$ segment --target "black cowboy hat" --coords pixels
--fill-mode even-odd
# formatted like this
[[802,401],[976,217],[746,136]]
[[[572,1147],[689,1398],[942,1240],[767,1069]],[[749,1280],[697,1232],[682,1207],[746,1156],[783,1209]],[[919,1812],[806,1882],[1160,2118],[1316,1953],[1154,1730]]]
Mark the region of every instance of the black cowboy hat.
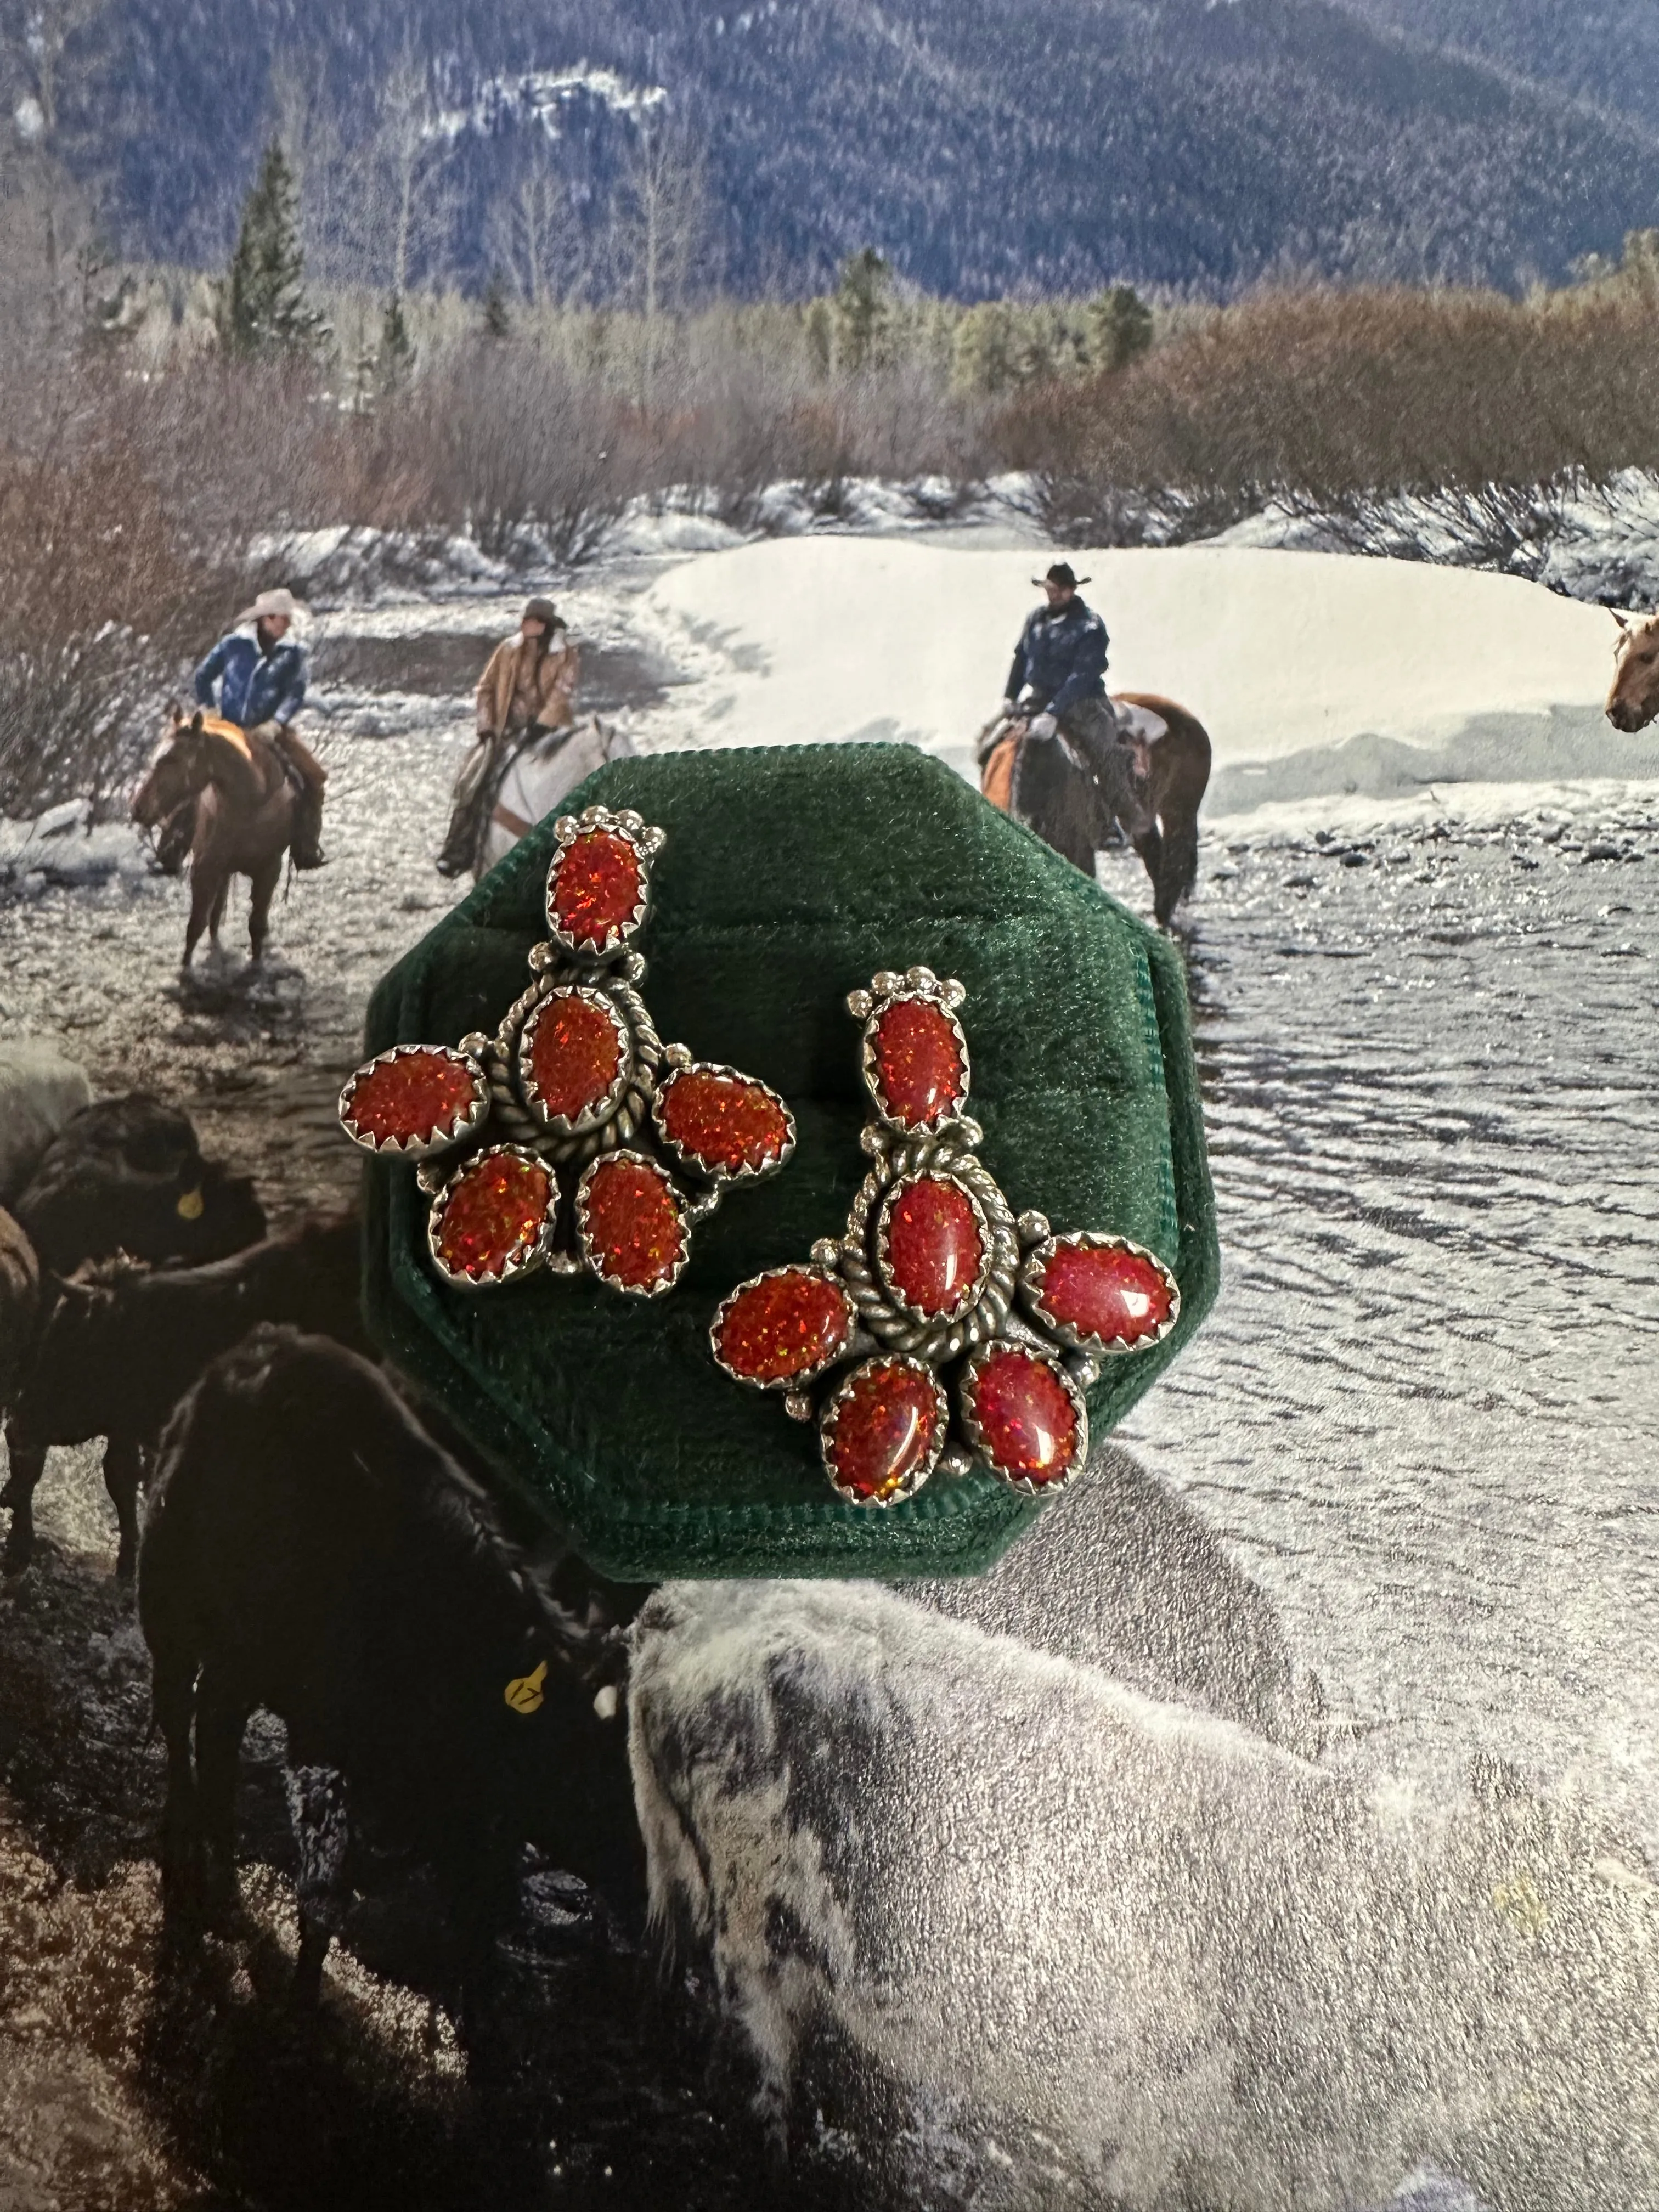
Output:
[[1088,576],[1079,578],[1067,562],[1060,562],[1051,565],[1043,579],[1032,578],[1032,585],[1051,584],[1062,588],[1075,589],[1091,581],[1091,578]]
[[545,629],[550,635],[556,627],[563,627],[562,618],[559,616],[552,601],[545,597],[537,596],[528,599],[521,619],[535,618],[542,622]]

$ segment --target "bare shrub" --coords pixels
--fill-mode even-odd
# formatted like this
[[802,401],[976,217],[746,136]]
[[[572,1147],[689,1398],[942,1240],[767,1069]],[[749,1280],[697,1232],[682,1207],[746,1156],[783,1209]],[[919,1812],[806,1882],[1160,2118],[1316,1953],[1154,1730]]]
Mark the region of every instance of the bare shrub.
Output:
[[1010,459],[1038,473],[1057,533],[1116,530],[1167,538],[1202,534],[1273,501],[1349,520],[1358,545],[1382,528],[1380,507],[1393,501],[1396,529],[1413,501],[1432,533],[1434,501],[1447,528],[1462,524],[1473,547],[1504,561],[1550,526],[1553,508],[1571,488],[1604,482],[1616,469],[1659,461],[1659,307],[1638,295],[1565,294],[1525,304],[1485,294],[1376,291],[1268,295],[1212,315],[1203,326],[1149,353],[1119,375],[1032,394],[1006,412],[1001,432]]
[[635,410],[586,387],[560,361],[528,348],[492,344],[465,349],[429,375],[395,415],[388,430],[392,439],[417,437],[432,458],[428,514],[455,528],[469,528],[484,551],[499,557],[538,551],[567,565],[589,558],[650,472]]
[[130,378],[112,371],[103,377],[94,402],[104,431],[141,453],[161,506],[196,546],[215,560],[236,560],[259,532],[300,529],[347,519],[341,508],[357,494],[357,477],[341,410],[312,362],[240,362],[210,354],[185,358],[146,378]]
[[139,456],[130,444],[106,440],[72,455],[0,456],[0,814],[27,816],[72,796],[103,799],[124,781],[153,732],[149,726],[184,653],[194,651],[222,604],[225,580],[182,547]]

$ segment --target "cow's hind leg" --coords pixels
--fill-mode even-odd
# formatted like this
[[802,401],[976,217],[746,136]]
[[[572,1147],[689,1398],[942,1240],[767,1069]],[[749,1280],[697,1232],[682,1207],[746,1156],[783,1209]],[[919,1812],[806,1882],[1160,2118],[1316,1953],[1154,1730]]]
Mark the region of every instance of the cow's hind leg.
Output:
[[198,1834],[204,1861],[204,1899],[210,1919],[222,1923],[234,1915],[238,1901],[235,1860],[235,1817],[241,1741],[252,1703],[210,1662],[204,1668],[196,1698],[196,1800]]
[[143,1474],[143,1449],[133,1438],[110,1437],[106,1443],[104,1469],[105,1486],[115,1509],[119,1533],[116,1571],[118,1581],[130,1583],[136,1570],[138,1544],[137,1497]]
[[9,1428],[7,1434],[9,1470],[8,1482],[0,1494],[0,1505],[10,1508],[10,1525],[3,1551],[0,1553],[0,1571],[9,1574],[21,1572],[29,1564],[33,1549],[33,1496],[44,1472],[46,1448],[25,1446]]
[[161,1840],[161,1857],[164,1905],[169,1913],[197,1903],[199,1866],[195,1777],[191,1751],[197,1663],[193,1653],[165,1648],[153,1653],[152,1694],[155,1717],[166,1743],[167,1781]]
[[342,1924],[349,1896],[347,1867],[349,1843],[349,1814],[345,1778],[334,1767],[291,1764],[285,1771],[285,1785],[291,1824],[299,1856],[297,1890],[301,1934],[291,1994],[296,2005],[313,2008],[319,1999],[322,1972],[331,1942]]

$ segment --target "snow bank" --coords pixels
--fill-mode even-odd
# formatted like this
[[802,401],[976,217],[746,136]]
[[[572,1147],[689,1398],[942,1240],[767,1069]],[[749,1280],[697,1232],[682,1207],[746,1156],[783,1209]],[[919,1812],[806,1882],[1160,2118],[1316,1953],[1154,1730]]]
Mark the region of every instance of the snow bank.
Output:
[[77,888],[101,884],[118,876],[135,882],[149,879],[153,865],[135,827],[128,821],[92,823],[87,803],[77,799],[52,809],[33,822],[0,818],[0,896],[35,896],[49,885]]
[[[1659,473],[1632,468],[1619,472],[1605,486],[1588,486],[1565,497],[1552,518],[1552,495],[1540,489],[1534,505],[1541,536],[1516,548],[1511,570],[1575,599],[1611,605],[1650,608],[1659,603]],[[1367,538],[1382,550],[1397,551],[1402,558],[1474,568],[1488,562],[1491,554],[1452,496],[1406,495],[1378,502],[1367,519]],[[1352,525],[1339,518],[1291,511],[1273,502],[1206,542],[1213,545],[1352,553]]]
[[[1516,579],[1417,563],[1237,547],[1198,546],[1074,555],[1112,634],[1112,686],[1166,692],[1200,715],[1217,747],[1212,811],[1324,791],[1397,790],[1433,777],[1651,773],[1657,753],[1652,738],[1623,739],[1602,719],[1613,633],[1608,615]],[[1041,556],[911,541],[814,537],[746,546],[674,567],[646,593],[641,613],[701,682],[696,697],[664,713],[654,742],[731,744],[897,738],[923,744],[966,770],[971,735],[995,708]]]
[[[469,536],[381,531],[369,526],[338,526],[256,536],[248,544],[248,563],[264,574],[280,572],[287,585],[319,610],[376,597],[380,592],[471,592],[485,596],[515,588],[516,564],[487,556]],[[523,550],[532,562],[541,551],[533,538],[527,538]]]

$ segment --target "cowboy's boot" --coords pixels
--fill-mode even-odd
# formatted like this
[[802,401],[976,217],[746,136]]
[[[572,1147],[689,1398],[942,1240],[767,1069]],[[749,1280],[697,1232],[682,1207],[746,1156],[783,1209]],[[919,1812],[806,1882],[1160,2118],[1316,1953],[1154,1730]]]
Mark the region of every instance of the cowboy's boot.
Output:
[[289,849],[295,869],[316,869],[326,865],[326,858],[319,845],[323,799],[322,791],[306,782],[297,794]]
[[278,755],[296,796],[289,850],[295,868],[302,870],[316,869],[326,864],[319,842],[326,772],[319,761],[292,729],[273,721],[260,725],[249,734],[269,738]]

